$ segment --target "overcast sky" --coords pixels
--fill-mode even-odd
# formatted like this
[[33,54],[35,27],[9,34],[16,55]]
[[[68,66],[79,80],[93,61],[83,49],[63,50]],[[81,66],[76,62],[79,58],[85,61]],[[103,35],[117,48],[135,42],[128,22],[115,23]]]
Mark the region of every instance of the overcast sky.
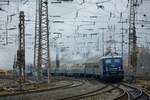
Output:
[[[75,59],[84,59],[83,54],[89,53],[89,57],[100,55],[102,55],[102,32],[104,32],[105,48],[110,44],[105,43],[110,39],[115,40],[119,43],[116,43],[117,50],[120,54],[121,47],[119,42],[121,42],[121,24],[119,23],[120,19],[120,13],[122,12],[124,22],[128,17],[128,4],[127,0],[74,0],[73,2],[63,2],[59,4],[50,3],[57,0],[49,0],[49,12],[50,30],[51,59],[55,61],[56,49],[52,47],[53,38],[57,36],[52,33],[58,32],[62,33],[62,37],[56,40],[60,50],[60,48],[67,48],[65,52],[60,52],[60,59],[66,59],[70,58]],[[26,36],[26,58],[27,64],[32,64],[33,62],[34,33],[35,7],[36,3],[32,0],[12,0],[8,6],[0,5],[1,8],[6,11],[0,11],[0,29],[6,29],[6,22],[9,28],[17,28],[14,30],[8,30],[9,38],[9,42],[13,42],[13,44],[5,45],[5,36],[6,30],[0,30],[0,64],[1,68],[9,69],[12,68],[13,61],[16,54],[17,47],[18,23],[19,18],[18,15],[20,10],[25,11],[25,19],[31,21],[26,21],[25,31],[27,35]],[[140,46],[146,44],[146,41],[149,41],[150,36],[149,31],[150,33],[150,23],[146,23],[149,21],[150,15],[149,8],[150,10],[150,2],[144,1],[138,9],[137,16],[137,20],[144,20],[144,23],[137,24],[138,44]],[[128,35],[127,31],[128,27],[128,23],[124,23],[124,35],[125,42],[128,42]],[[94,36],[90,37],[92,36],[89,34],[99,33],[99,36]],[[53,23],[53,21],[64,21],[64,23]],[[127,45],[124,45],[125,53],[127,53]],[[107,28],[105,31],[101,30],[101,28]],[[53,17],[55,16],[61,16],[59,17]],[[141,27],[142,24],[145,27]],[[108,1],[103,3],[103,1]],[[114,45],[111,46],[114,47]]]

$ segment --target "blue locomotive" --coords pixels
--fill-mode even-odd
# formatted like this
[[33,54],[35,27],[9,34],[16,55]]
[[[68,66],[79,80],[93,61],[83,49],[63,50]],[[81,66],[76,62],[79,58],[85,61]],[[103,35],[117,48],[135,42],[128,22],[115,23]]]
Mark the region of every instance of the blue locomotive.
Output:
[[102,57],[100,60],[100,66],[99,64],[100,70],[100,75],[102,79],[110,81],[110,80],[113,81],[114,79],[114,81],[118,80],[118,81],[123,79],[124,77],[123,65],[123,61],[121,56],[104,56],[106,57]]

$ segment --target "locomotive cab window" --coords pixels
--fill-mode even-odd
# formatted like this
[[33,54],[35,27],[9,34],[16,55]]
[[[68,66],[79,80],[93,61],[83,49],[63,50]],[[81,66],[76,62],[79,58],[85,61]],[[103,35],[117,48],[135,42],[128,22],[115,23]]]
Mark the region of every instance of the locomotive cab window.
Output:
[[111,59],[106,59],[105,62],[106,64],[110,64],[111,63]]
[[114,63],[120,63],[121,61],[121,59],[114,59]]

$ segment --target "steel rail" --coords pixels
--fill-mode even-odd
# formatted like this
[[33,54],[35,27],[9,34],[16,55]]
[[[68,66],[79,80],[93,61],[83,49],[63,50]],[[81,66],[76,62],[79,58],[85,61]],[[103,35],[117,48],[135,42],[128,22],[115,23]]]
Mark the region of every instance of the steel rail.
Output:
[[[127,90],[127,91],[130,96],[130,100],[149,100],[150,98],[148,94],[149,93],[147,93],[143,90],[139,88],[129,84],[121,84],[124,86],[130,89]],[[132,89],[132,91],[128,90],[131,89]]]
[[112,100],[130,100],[130,94],[124,89],[118,86],[118,88],[119,88],[124,92],[122,94],[117,97],[116,97]]
[[[26,91],[28,90],[24,91],[15,91],[11,93],[5,94],[0,94],[0,98],[1,97],[14,96],[26,94],[35,93],[45,92],[48,91],[46,92],[58,89],[64,89],[76,87],[83,85],[85,83],[83,81],[79,81],[79,79],[78,82],[82,82],[80,84],[76,85],[75,86],[73,81],[73,80],[70,80],[69,79],[70,83],[70,84],[65,85],[56,87],[54,88],[48,88],[50,89],[46,88],[48,89],[34,90],[30,90]],[[77,81],[78,80],[75,80],[74,81],[76,81]]]
[[67,97],[62,98],[58,99],[55,100],[77,100],[81,99],[82,100],[82,99],[86,100],[86,98],[99,95],[105,92],[108,92],[115,89],[113,88],[112,88],[106,91],[104,91],[100,93],[97,92],[99,92],[107,88],[108,88],[109,85],[106,85],[101,88],[97,89],[96,90],[85,93],[78,95]]

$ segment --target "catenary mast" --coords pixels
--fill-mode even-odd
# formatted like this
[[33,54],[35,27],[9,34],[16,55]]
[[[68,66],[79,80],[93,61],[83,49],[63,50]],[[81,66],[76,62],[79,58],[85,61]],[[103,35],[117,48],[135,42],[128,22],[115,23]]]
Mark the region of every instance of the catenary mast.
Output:
[[36,66],[37,70],[37,77],[38,81],[42,81],[42,75],[43,77],[42,73],[43,69],[46,69],[48,74],[48,83],[50,83],[50,60],[49,45],[49,36],[48,25],[49,27],[48,20],[48,0],[39,0],[36,2],[40,5],[38,5],[38,10],[36,16],[36,25],[37,23],[36,27],[35,42],[34,60],[34,65]]

